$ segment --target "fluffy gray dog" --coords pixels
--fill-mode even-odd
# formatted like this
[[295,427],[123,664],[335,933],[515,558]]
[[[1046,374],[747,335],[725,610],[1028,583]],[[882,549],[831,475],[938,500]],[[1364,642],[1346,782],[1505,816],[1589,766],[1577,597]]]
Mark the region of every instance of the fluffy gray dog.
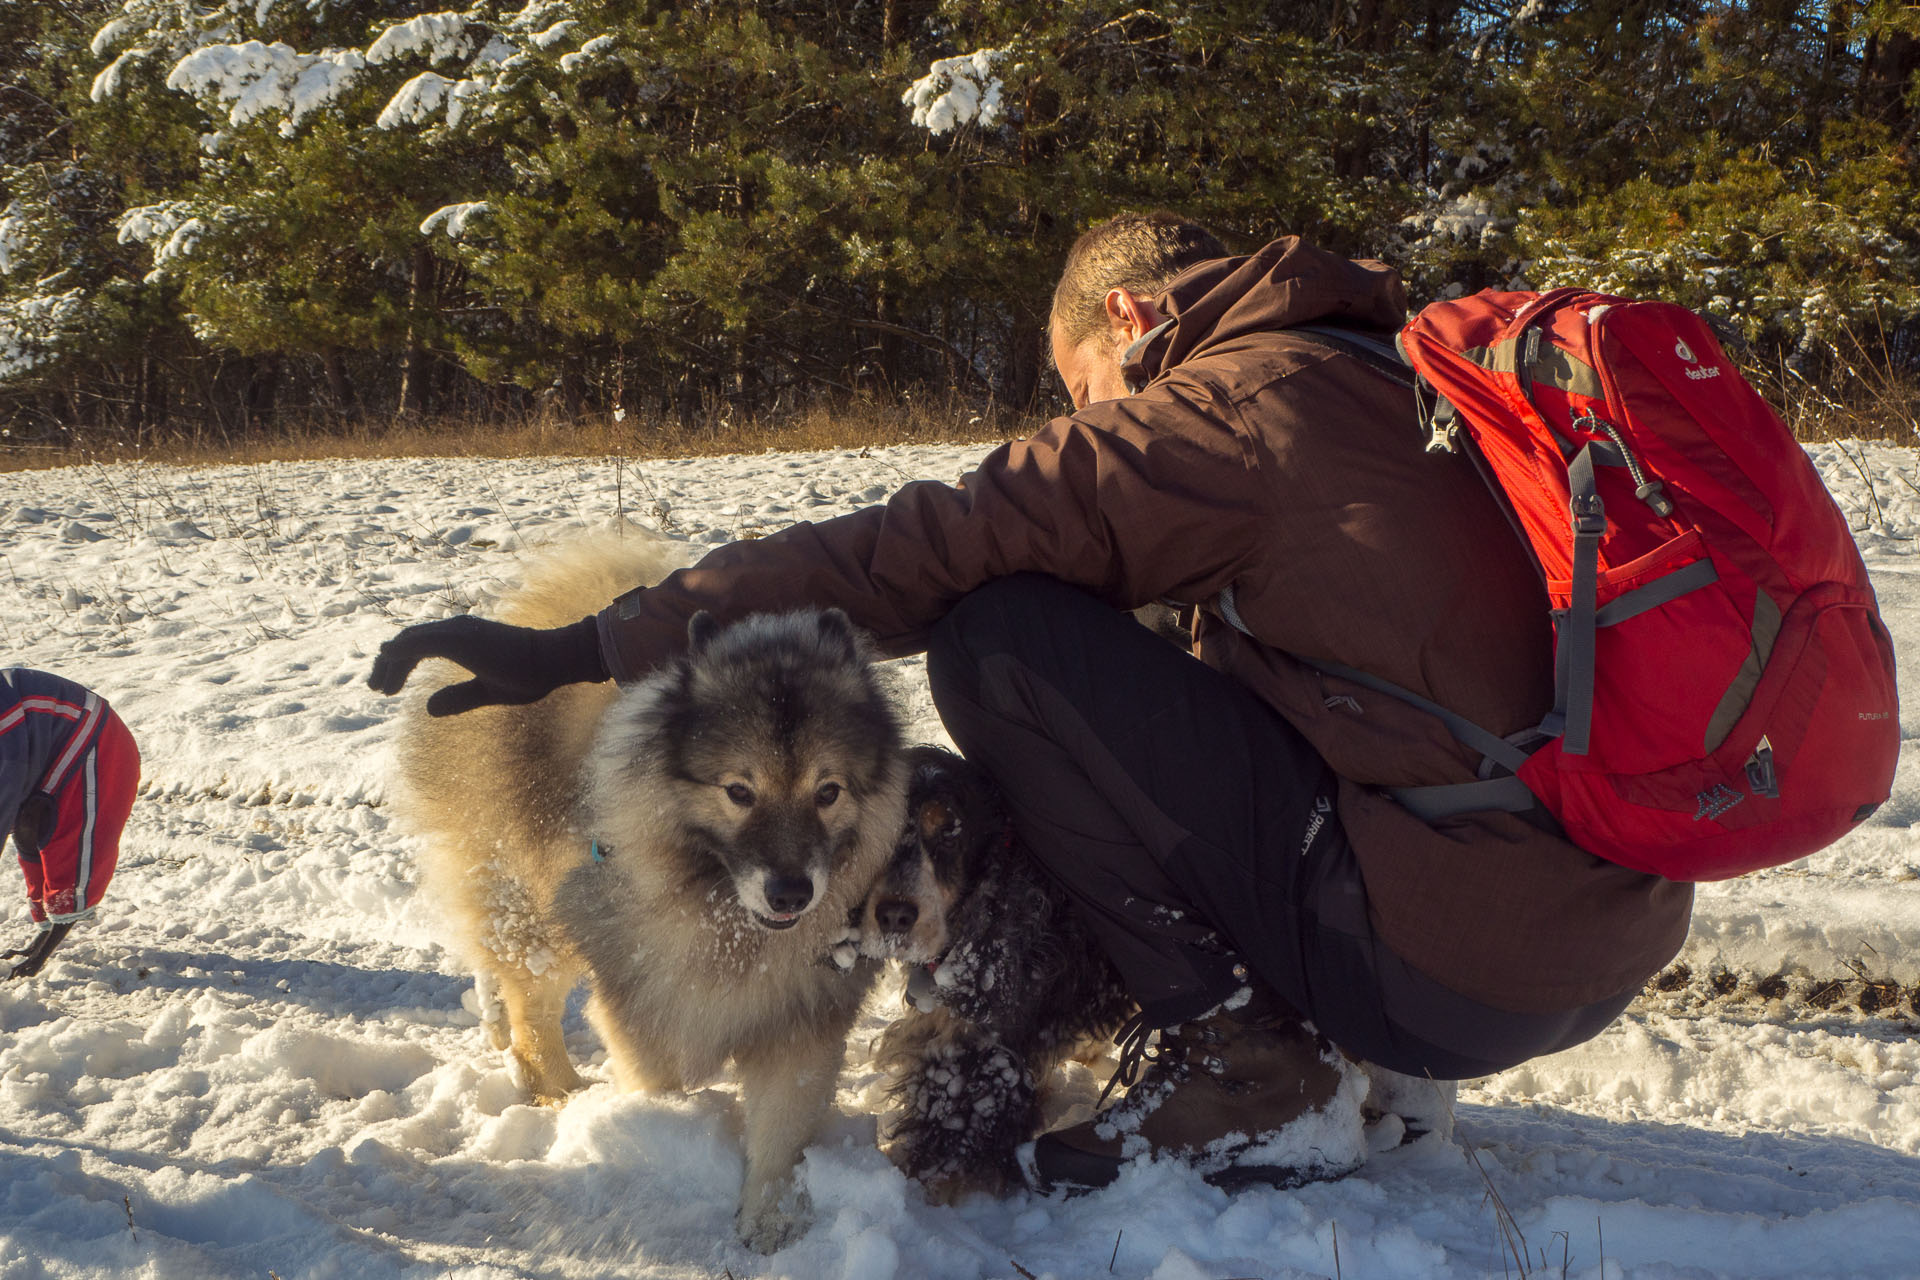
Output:
[[[743,1241],[768,1252],[803,1228],[807,1212],[792,1171],[831,1103],[849,1028],[878,968],[871,960],[843,968],[828,957],[891,851],[903,820],[905,783],[896,713],[863,641],[839,611],[754,616],[724,630],[703,614],[691,622],[689,651],[632,687],[567,685],[528,707],[486,707],[440,720],[425,715],[423,694],[457,674],[450,665],[424,684],[404,723],[399,751],[404,815],[426,844],[426,886],[447,909],[452,941],[475,967],[489,1027],[537,1100],[555,1102],[583,1083],[568,1058],[560,1024],[568,992],[584,974],[592,985],[588,1011],[620,1087],[653,1090],[695,1088],[735,1065],[745,1114],[746,1169],[737,1224]],[[673,567],[672,544],[643,533],[576,540],[533,568],[526,586],[503,600],[498,617],[528,627],[569,623],[635,585],[656,581]]]

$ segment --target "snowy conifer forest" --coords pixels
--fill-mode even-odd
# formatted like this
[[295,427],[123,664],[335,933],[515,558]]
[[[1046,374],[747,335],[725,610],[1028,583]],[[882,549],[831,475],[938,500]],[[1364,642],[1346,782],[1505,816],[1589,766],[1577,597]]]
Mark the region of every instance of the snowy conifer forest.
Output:
[[1052,274],[1076,231],[1118,209],[1169,206],[1215,228],[1241,251],[1286,232],[1401,268],[1417,301],[1484,286],[1578,284],[1675,300],[1713,313],[1750,366],[1802,396],[1838,398],[1862,366],[1910,368],[1919,300],[1914,135],[1920,16],[1886,0],[1610,0],[1312,0],[1301,4],[859,0],[668,4],[639,0],[528,0],[440,10],[424,0],[50,0],[0,8],[0,424],[11,439],[92,445],[190,432],[249,435],[288,421],[379,421],[392,415],[622,414],[702,421],[719,405],[774,414],[816,397],[948,390],[1018,414],[1048,397],[1041,338]]

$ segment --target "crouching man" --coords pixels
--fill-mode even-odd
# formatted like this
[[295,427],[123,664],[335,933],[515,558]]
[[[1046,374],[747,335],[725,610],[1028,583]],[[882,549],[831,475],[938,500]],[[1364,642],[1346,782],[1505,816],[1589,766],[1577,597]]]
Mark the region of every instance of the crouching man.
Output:
[[[884,504],[729,547],[571,627],[537,633],[465,617],[409,628],[382,648],[371,683],[393,693],[423,657],[451,657],[476,678],[441,695],[440,709],[536,699],[565,681],[637,678],[683,645],[690,615],[841,606],[892,656],[927,650],[931,692],[954,742],[1002,786],[1026,846],[1070,893],[1142,1009],[1121,1065],[1128,1092],[1087,1122],[1040,1138],[1028,1172],[1038,1186],[1101,1186],[1141,1155],[1188,1159],[1219,1183],[1290,1183],[1345,1174],[1363,1158],[1355,1062],[1440,1081],[1480,1076],[1577,1043],[1605,1028],[1685,939],[1691,887],[1624,869],[1574,848],[1543,814],[1481,813],[1428,824],[1396,804],[1385,788],[1474,781],[1476,760],[1427,712],[1317,671],[1312,661],[1359,667],[1504,734],[1535,725],[1551,703],[1552,645],[1542,584],[1469,460],[1424,452],[1407,382],[1300,325],[1343,325],[1387,335],[1404,320],[1404,290],[1391,270],[1284,239],[1232,258],[1207,232],[1170,214],[1124,215],[1088,231],[1073,248],[1053,299],[1052,353],[1077,411],[993,452],[961,484],[909,483]],[[1156,600],[1196,607],[1195,662],[1122,612]]]
[[7,975],[14,978],[36,975],[77,922],[89,918],[105,893],[117,863],[119,841],[137,791],[140,762],[135,742],[121,719],[98,694],[73,681],[41,671],[17,667],[0,670],[0,831],[9,832],[25,878],[30,913],[38,932],[27,946],[0,953],[0,959],[18,959]]

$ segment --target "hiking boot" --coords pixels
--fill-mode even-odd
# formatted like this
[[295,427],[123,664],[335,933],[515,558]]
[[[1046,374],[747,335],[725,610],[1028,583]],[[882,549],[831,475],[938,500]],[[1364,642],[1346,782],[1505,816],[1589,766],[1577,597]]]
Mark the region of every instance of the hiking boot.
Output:
[[1252,1183],[1286,1187],[1344,1176],[1363,1163],[1367,1153],[1361,1110],[1367,1087],[1366,1076],[1297,1014],[1250,1018],[1219,1010],[1195,1022],[1161,1030],[1156,1048],[1145,1048],[1148,1029],[1135,1023],[1116,1082],[1138,1073],[1124,1097],[1080,1124],[1045,1134],[1035,1142],[1025,1168],[1035,1190],[1090,1189],[1111,1183],[1128,1162],[1142,1157],[1173,1156],[1198,1168],[1209,1183],[1230,1189]]

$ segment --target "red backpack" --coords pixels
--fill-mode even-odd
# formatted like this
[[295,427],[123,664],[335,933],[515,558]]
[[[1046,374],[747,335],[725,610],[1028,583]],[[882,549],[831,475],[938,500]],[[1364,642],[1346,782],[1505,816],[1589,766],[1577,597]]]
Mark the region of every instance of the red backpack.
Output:
[[1338,673],[1424,705],[1488,758],[1481,783],[1396,791],[1422,817],[1544,804],[1576,845],[1616,863],[1676,880],[1715,880],[1790,861],[1829,845],[1889,798],[1899,741],[1893,651],[1851,531],[1803,450],[1764,400],[1741,378],[1700,316],[1678,306],[1563,288],[1544,294],[1490,291],[1425,307],[1398,335],[1399,354],[1416,373],[1433,448],[1465,447],[1504,504],[1540,568],[1554,612],[1556,707],[1534,732],[1505,741],[1391,685],[1343,668]]

